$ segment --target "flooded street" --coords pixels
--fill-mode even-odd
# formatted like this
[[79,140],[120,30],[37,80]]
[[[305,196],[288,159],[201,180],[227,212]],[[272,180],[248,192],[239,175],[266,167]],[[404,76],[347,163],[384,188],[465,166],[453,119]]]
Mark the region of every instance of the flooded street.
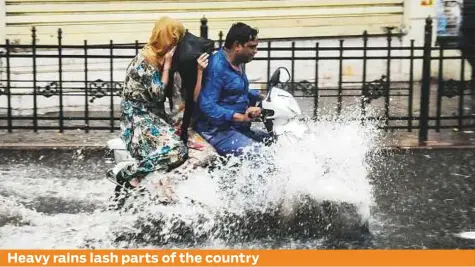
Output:
[[375,227],[374,247],[405,248],[432,248],[436,249],[475,248],[475,240],[463,240],[453,235],[462,232],[475,230],[475,198],[473,192],[475,188],[475,151],[459,149],[437,149],[406,152],[400,152],[387,156],[387,165],[381,164],[376,165],[371,176],[375,184],[375,194],[377,206],[374,210],[376,223]]
[[[355,130],[353,137],[344,138],[351,131],[351,127],[339,136],[330,130],[315,133],[314,137],[284,154],[277,162],[280,172],[262,186],[249,180],[244,184],[234,184],[238,189],[247,186],[255,191],[250,195],[235,189],[221,189],[215,184],[199,177],[192,179],[178,191],[206,204],[206,208],[185,204],[175,207],[148,207],[145,211],[121,212],[108,209],[114,185],[103,176],[112,163],[105,158],[103,150],[2,150],[0,166],[0,248],[57,248],[164,247],[247,248],[475,248],[475,240],[464,240],[455,235],[460,232],[475,230],[475,198],[473,192],[475,188],[475,150],[447,149],[373,152],[376,146],[368,145],[365,135]],[[370,234],[362,234],[344,237],[337,230],[347,222],[333,221],[306,213],[305,202],[303,195],[318,201],[327,200],[361,204],[360,215],[369,221]],[[299,198],[300,206],[286,215],[266,212],[284,195],[289,199]],[[259,170],[249,171],[250,166],[244,166],[236,177],[259,176]],[[310,143],[314,144],[315,149],[308,149]],[[223,170],[222,175],[230,175]]]

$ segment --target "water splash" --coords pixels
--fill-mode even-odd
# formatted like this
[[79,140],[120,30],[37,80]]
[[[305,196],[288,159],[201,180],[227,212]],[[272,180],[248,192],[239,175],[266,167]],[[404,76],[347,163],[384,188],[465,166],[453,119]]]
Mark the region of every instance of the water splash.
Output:
[[350,228],[356,229],[370,219],[370,211],[373,204],[372,187],[367,177],[370,170],[370,160],[379,152],[378,131],[375,124],[368,124],[362,128],[360,120],[337,121],[331,120],[309,121],[302,121],[309,129],[301,139],[280,139],[276,145],[269,147],[250,148],[245,156],[228,158],[224,163],[217,164],[212,170],[199,170],[186,180],[179,183],[176,188],[177,195],[188,197],[174,206],[147,205],[141,204],[141,211],[132,211],[139,219],[128,229],[133,229],[132,233],[122,237],[121,240],[127,240],[127,246],[142,246],[136,242],[150,242],[157,246],[171,243],[188,245],[212,240],[213,243],[219,240],[227,244],[246,242],[250,239],[259,240],[284,238],[289,236],[297,238],[318,238],[325,237],[325,233],[338,234]]
[[[305,240],[311,240],[312,244],[320,244],[322,238],[338,234],[341,229],[370,219],[370,211],[373,204],[372,187],[367,177],[372,161],[379,152],[379,133],[375,123],[366,122],[365,126],[361,126],[361,119],[346,119],[322,118],[318,121],[301,121],[309,128],[304,137],[297,140],[280,139],[273,147],[259,147],[259,155],[250,153],[243,158],[230,158],[225,162],[218,164],[212,169],[199,169],[175,188],[182,201],[174,205],[156,205],[145,198],[138,198],[130,209],[119,211],[107,210],[108,198],[111,194],[113,186],[104,184],[104,180],[66,180],[62,177],[50,177],[44,180],[31,180],[25,170],[24,177],[6,183],[0,193],[11,196],[7,209],[0,212],[1,217],[15,209],[16,218],[29,223],[21,224],[12,219],[0,228],[0,244],[5,247],[186,247],[200,247],[276,247],[283,239],[285,244],[298,244]],[[57,213],[45,213],[28,207],[26,199],[38,197],[44,194],[70,202],[95,201],[95,209],[82,211],[76,214],[58,209]],[[104,166],[103,174],[108,167]]]

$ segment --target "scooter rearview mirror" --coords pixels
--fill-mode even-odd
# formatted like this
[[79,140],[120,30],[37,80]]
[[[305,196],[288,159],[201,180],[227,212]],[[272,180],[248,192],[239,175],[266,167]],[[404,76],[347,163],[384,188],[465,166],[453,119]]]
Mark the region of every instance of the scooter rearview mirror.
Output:
[[268,86],[267,102],[271,101],[271,94],[272,88],[278,84],[280,80],[280,68],[276,69],[278,70],[275,70],[269,81]]
[[280,69],[277,69],[273,74],[270,79],[269,82],[269,89],[270,89],[274,86],[275,86],[279,83],[280,79]]
[[281,68],[285,70],[285,72],[280,72],[279,77],[279,82],[282,83],[286,83],[290,81],[290,75],[287,69],[283,68]]

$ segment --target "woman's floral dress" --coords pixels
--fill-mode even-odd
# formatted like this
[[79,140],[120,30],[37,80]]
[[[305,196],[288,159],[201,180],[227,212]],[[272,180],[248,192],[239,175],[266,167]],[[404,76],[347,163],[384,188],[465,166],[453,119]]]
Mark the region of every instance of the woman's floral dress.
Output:
[[143,56],[139,53],[132,61],[127,68],[124,87],[122,94],[121,111],[121,137],[124,141],[129,152],[138,162],[129,164],[122,168],[116,176],[118,182],[124,182],[136,177],[143,177],[149,173],[155,171],[166,171],[181,164],[186,160],[188,153],[188,149],[182,141],[176,131],[177,129],[170,115],[166,113],[165,102],[166,98],[165,93],[165,87],[161,80],[161,74],[155,67],[147,62]]

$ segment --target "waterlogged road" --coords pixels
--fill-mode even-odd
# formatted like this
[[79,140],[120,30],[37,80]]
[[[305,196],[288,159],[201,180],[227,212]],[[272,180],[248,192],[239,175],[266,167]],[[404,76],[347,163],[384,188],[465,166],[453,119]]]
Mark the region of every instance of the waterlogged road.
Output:
[[465,240],[457,237],[458,233],[475,230],[475,150],[464,150],[436,149],[425,151],[401,152],[394,154],[387,155],[374,165],[371,177],[375,185],[375,197],[377,205],[374,211],[374,217],[377,222],[374,226],[375,235],[373,247],[406,248],[438,248],[442,249],[463,248],[475,248],[475,240]]
[[[200,213],[193,213],[186,209],[161,208],[159,213],[168,213],[167,221],[182,220],[193,223],[188,224],[209,234],[205,236],[187,235],[186,226],[177,232],[187,237],[176,243],[176,224],[155,224],[142,218],[144,233],[136,234],[138,217],[106,209],[113,185],[103,178],[104,171],[111,166],[104,159],[102,153],[58,151],[44,151],[20,152],[3,150],[1,155],[0,170],[0,243],[2,248],[23,248],[126,247],[185,247],[220,248],[224,247],[243,248],[457,248],[475,248],[475,240],[465,240],[456,236],[458,232],[475,230],[475,150],[442,150],[383,153],[367,161],[368,167],[367,180],[372,186],[374,204],[371,209],[370,225],[371,235],[350,240],[328,233],[293,232],[287,236],[273,234],[230,239],[225,233],[232,222],[223,220],[217,229],[216,220],[213,225]],[[326,165],[325,172],[332,172],[327,169],[338,166],[358,176],[359,167],[342,163]],[[272,233],[272,225],[251,224],[246,228]],[[328,185],[342,185],[339,174],[335,173],[324,181]],[[360,183],[347,178],[344,184],[351,189],[362,192]],[[211,188],[199,183],[193,188],[204,191],[203,195],[210,195]],[[336,187],[327,186],[324,192],[337,191]],[[140,239],[141,243],[130,243],[131,239]],[[310,186],[324,188],[323,183]],[[316,224],[320,222],[305,221],[303,223]],[[298,177],[305,181],[303,174]],[[162,221],[166,216],[160,214]]]

